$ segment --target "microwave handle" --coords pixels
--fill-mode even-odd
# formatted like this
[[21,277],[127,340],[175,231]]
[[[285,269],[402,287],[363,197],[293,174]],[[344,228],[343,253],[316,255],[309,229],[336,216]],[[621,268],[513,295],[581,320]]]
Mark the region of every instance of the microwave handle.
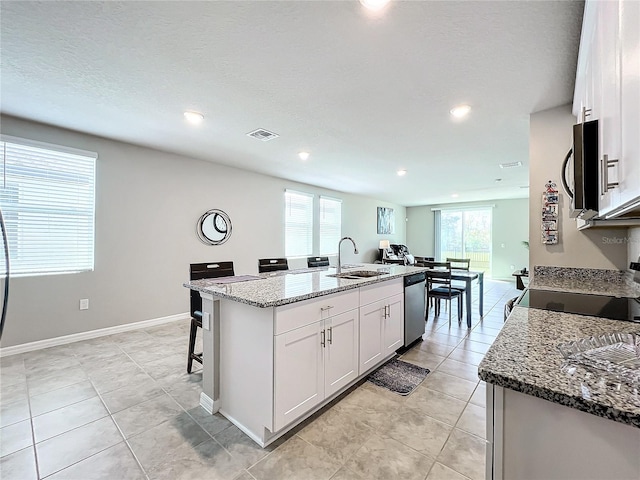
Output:
[[573,152],[573,149],[570,149],[564,159],[561,169],[562,174],[561,177],[563,188],[568,196],[572,199],[574,195],[569,186],[566,176],[568,163],[571,156]]

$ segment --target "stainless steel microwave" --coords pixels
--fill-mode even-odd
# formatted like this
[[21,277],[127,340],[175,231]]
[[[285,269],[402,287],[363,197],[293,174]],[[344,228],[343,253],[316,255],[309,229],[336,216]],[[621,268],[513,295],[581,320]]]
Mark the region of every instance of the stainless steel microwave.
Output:
[[[579,218],[587,220],[597,217],[599,205],[598,138],[598,119],[574,125],[573,130],[573,145],[564,161],[562,169],[562,182],[567,193],[571,198],[569,213],[571,218]],[[570,179],[566,179],[567,165],[572,156],[573,160],[570,170],[572,174]]]

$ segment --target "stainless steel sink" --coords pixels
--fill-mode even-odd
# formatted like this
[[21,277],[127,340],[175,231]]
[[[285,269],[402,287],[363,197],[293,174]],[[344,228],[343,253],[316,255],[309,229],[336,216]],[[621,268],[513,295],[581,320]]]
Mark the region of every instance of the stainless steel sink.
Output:
[[390,272],[383,271],[361,270],[357,270],[355,271],[343,272],[339,274],[332,274],[326,276],[332,277],[352,279],[357,279],[375,277],[388,274]]

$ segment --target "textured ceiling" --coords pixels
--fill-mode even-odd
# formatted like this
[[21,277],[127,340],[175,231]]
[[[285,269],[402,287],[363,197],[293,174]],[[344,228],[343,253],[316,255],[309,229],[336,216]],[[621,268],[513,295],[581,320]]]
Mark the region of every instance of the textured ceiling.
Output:
[[[529,114],[572,101],[583,4],[575,1],[392,1],[382,15],[372,15],[356,1],[110,2],[15,2],[1,1],[1,109],[3,113],[346,192],[357,193],[409,206],[428,204],[528,196],[528,158]],[[453,121],[448,111],[459,103],[469,103],[473,109],[465,121]],[[206,114],[205,122],[196,128],[186,123],[181,113],[189,108]],[[282,135],[267,143],[245,135],[260,127]],[[498,163],[522,161],[521,168],[501,170]],[[301,149],[312,153],[305,163],[296,156]],[[405,177],[395,175],[400,167],[409,170]]]

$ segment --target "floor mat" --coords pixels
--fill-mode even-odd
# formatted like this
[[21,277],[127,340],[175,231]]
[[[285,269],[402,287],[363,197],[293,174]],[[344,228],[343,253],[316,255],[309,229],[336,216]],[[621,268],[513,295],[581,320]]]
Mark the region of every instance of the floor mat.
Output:
[[387,389],[397,394],[405,396],[410,394],[426,377],[431,370],[399,360],[394,358],[374,371],[368,376],[367,380],[379,386]]

